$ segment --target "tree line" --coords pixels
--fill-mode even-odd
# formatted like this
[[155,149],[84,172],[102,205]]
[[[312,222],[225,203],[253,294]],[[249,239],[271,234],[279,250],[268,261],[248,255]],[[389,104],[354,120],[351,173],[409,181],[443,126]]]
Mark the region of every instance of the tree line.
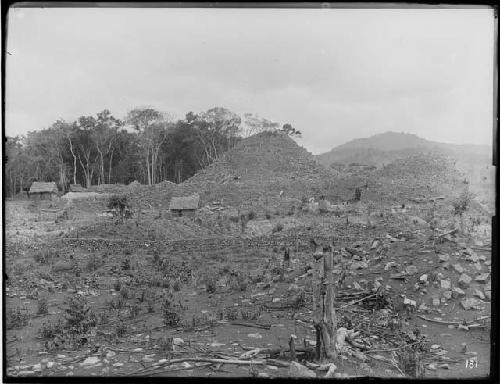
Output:
[[135,180],[150,185],[167,180],[178,183],[192,176],[199,170],[211,164],[243,138],[263,131],[280,130],[291,136],[301,136],[300,132],[288,123],[281,126],[256,114],[246,113],[241,117],[228,109],[216,107],[200,113],[189,112],[183,119],[175,120],[171,114],[148,107],[131,109],[122,120],[114,116],[106,109],[93,116],[82,116],[71,122],[58,120],[47,128],[31,132],[24,136],[6,137],[4,150],[4,196],[13,196],[29,187],[33,181],[55,181],[61,191],[67,191],[70,184],[79,184],[85,187],[93,185],[121,183],[127,184]]

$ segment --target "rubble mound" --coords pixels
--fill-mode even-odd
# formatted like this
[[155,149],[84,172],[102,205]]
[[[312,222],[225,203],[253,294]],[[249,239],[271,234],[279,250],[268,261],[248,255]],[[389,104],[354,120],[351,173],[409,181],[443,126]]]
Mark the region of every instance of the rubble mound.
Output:
[[211,203],[213,201],[222,201],[225,205],[249,207],[277,206],[283,197],[299,199],[312,196],[318,197],[326,191],[334,175],[315,160],[312,154],[298,145],[295,141],[285,134],[278,132],[264,132],[245,139],[234,148],[227,152],[219,159],[180,185],[180,193],[184,194],[199,193],[203,204]]

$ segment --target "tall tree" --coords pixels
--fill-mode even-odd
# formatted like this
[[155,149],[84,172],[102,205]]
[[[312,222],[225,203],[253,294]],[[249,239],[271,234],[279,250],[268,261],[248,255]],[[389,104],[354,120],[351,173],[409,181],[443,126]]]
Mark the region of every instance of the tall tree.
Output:
[[151,108],[137,108],[132,110],[128,113],[126,121],[138,132],[140,145],[145,163],[148,184],[151,185],[158,181],[158,159],[160,148],[167,138],[167,132],[172,126],[172,116],[166,113],[163,113]]
[[93,133],[97,123],[96,119],[91,116],[83,116],[78,119],[76,127],[76,143],[77,141],[76,150],[77,156],[85,177],[85,184],[87,188],[92,185],[92,181],[98,160],[99,156],[93,137]]
[[243,136],[246,137],[266,131],[276,131],[279,127],[279,123],[272,121],[262,117],[257,114],[249,113],[244,113],[244,117],[243,121],[242,132]]
[[241,122],[241,118],[236,114],[227,109],[219,107],[215,107],[199,114],[195,115],[191,112],[186,115],[186,121],[196,128],[197,136],[203,151],[203,155],[200,160],[203,166],[206,166],[218,159],[220,155],[235,145],[239,138]]
[[113,156],[115,151],[118,138],[118,129],[123,126],[123,123],[112,115],[109,110],[105,109],[97,114],[96,123],[92,133],[92,138],[99,156],[100,165],[99,170],[99,178],[98,183],[106,183],[105,164],[105,159],[108,159],[108,181],[110,184]]

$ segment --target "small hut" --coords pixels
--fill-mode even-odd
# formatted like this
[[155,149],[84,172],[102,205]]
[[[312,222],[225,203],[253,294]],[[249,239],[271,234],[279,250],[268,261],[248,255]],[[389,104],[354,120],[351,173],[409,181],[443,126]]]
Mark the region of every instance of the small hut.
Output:
[[58,194],[58,190],[55,182],[33,182],[31,186],[28,194],[29,198],[38,199],[42,200],[43,199],[47,199],[52,200],[52,198]]
[[180,216],[186,216],[184,215],[193,216],[199,207],[200,196],[197,193],[193,195],[180,197],[172,197],[170,203],[169,208],[170,212],[180,217]]
[[86,189],[84,188],[79,184],[70,184],[69,191],[70,192],[86,192]]

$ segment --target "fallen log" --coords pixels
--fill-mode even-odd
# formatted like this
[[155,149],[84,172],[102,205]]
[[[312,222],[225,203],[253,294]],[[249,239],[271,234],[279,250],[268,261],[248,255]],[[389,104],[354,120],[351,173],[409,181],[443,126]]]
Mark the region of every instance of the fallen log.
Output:
[[230,324],[232,325],[236,325],[248,327],[260,328],[269,330],[271,328],[271,324],[261,324],[253,323],[238,321],[231,321]]
[[[243,353],[240,355],[239,359],[246,359],[251,358],[260,354],[265,354],[270,356],[274,356],[283,353],[290,353],[292,349],[270,348],[256,348]],[[294,351],[296,353],[314,353],[315,349],[311,348],[299,347],[295,346]]]
[[340,309],[346,308],[347,307],[356,304],[365,300],[372,297],[377,296],[378,293],[374,293],[374,294],[364,297],[358,300],[353,301],[343,305],[343,306],[340,307]]
[[491,316],[482,316],[476,319],[472,320],[468,322],[464,320],[464,321],[461,322],[457,321],[445,321],[433,319],[428,318],[422,315],[417,315],[417,317],[427,321],[441,324],[446,325],[463,325],[467,326],[468,325],[472,325],[477,321],[485,320],[486,319],[490,317]]
[[458,232],[458,229],[454,229],[452,230],[439,235],[436,237],[434,238],[437,239],[443,237],[447,235],[452,235]]

